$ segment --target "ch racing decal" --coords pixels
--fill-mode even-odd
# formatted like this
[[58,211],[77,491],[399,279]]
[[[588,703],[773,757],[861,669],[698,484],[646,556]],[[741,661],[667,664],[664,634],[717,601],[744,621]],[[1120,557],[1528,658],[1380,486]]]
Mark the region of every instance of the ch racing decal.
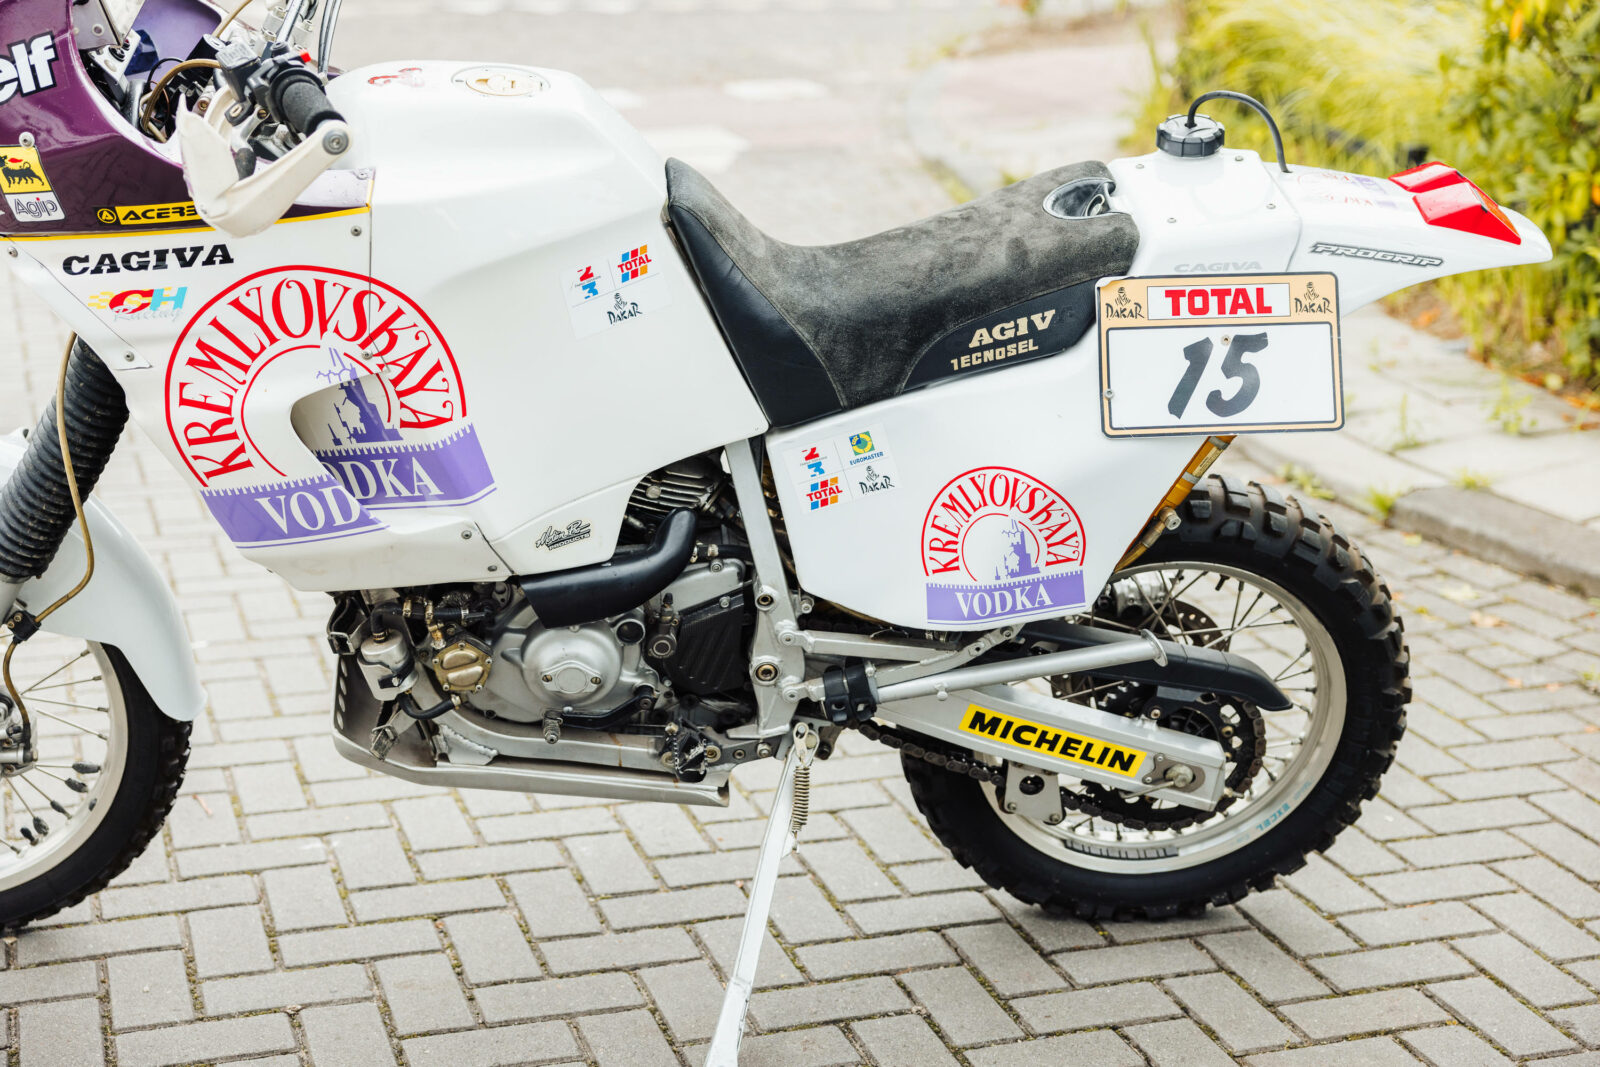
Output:
[[174,348],[166,379],[167,422],[173,443],[202,487],[202,498],[233,541],[241,545],[283,544],[353,535],[382,527],[381,511],[467,503],[493,491],[494,483],[467,409],[459,372],[446,340],[424,311],[398,290],[362,275],[322,267],[294,266],[264,270],[243,279],[214,298],[189,321]]
[[930,622],[971,623],[1028,615],[1059,615],[1085,605],[1084,577],[1085,531],[1075,510],[1064,496],[1039,479],[1008,467],[981,467],[954,477],[935,495],[922,524],[920,550],[926,580],[927,616]]

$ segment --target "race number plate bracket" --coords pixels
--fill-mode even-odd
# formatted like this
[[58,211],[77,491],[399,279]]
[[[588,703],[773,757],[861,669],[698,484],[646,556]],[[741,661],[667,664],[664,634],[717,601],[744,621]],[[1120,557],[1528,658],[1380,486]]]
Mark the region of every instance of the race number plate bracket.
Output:
[[1340,363],[1337,277],[1330,273],[1279,273],[1202,276],[1190,275],[1112,278],[1097,286],[1103,432],[1110,437],[1231,434],[1242,432],[1336,430],[1344,421]]

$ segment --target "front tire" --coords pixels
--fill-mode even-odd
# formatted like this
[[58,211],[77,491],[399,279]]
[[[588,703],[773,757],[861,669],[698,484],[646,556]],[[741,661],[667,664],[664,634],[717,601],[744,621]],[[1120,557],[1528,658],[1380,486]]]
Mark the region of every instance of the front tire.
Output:
[[[1098,836],[1094,818],[1084,832],[1072,809],[1059,828],[1001,812],[994,787],[903,756],[910,791],[934,832],[959,862],[1020,899],[1086,918],[1150,918],[1199,914],[1207,904],[1228,904],[1303,866],[1308,853],[1327,849],[1340,831],[1356,819],[1361,802],[1374,796],[1404,731],[1410,661],[1388,591],[1357,548],[1325,521],[1269,488],[1213,475],[1197,486],[1179,509],[1182,521],[1112,583],[1142,574],[1212,572],[1276,597],[1307,634],[1305,661],[1318,668],[1302,707],[1308,735],[1290,749],[1292,758],[1270,756],[1235,803],[1189,827],[1179,813],[1121,804],[1110,834]],[[1170,636],[1211,644],[1227,625],[1190,609]],[[1306,673],[1294,661],[1277,673]]]

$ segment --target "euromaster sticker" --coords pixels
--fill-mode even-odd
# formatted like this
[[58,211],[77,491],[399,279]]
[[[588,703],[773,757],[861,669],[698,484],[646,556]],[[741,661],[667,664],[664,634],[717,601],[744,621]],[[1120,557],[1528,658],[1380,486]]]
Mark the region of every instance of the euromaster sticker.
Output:
[[930,622],[970,623],[1030,615],[1060,615],[1086,604],[1083,571],[1085,532],[1077,512],[1062,494],[1035,477],[1011,468],[994,466],[972,469],[954,477],[935,494],[923,521],[919,549],[926,578],[927,617]]
[[812,495],[822,488],[830,488],[830,504],[866,499],[898,489],[900,485],[898,468],[888,445],[888,438],[881,425],[862,425],[841,435],[789,450],[785,462],[795,486],[808,501],[809,511],[820,507]]

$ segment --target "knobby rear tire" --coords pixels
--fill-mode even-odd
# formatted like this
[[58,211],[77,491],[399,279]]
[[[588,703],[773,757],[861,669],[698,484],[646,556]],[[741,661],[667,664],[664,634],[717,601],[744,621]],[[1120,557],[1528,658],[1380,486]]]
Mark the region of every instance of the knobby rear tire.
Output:
[[981,790],[994,788],[903,755],[902,762],[912,795],[936,835],[960,863],[1021,900],[1087,919],[1160,918],[1201,913],[1207,904],[1226,905],[1304,866],[1308,853],[1325,850],[1358,815],[1361,803],[1375,796],[1405,729],[1405,706],[1410,697],[1408,653],[1389,592],[1360,551],[1323,518],[1305,513],[1298,502],[1261,485],[1213,475],[1201,482],[1179,508],[1182,523],[1157,541],[1138,564],[1188,561],[1226,565],[1261,575],[1300,599],[1332,636],[1342,660],[1348,696],[1343,730],[1330,763],[1304,802],[1270,829],[1230,853],[1192,867],[1157,873],[1113,873],[1074,866],[1065,847],[1059,860],[1026,843],[1003,822]]

